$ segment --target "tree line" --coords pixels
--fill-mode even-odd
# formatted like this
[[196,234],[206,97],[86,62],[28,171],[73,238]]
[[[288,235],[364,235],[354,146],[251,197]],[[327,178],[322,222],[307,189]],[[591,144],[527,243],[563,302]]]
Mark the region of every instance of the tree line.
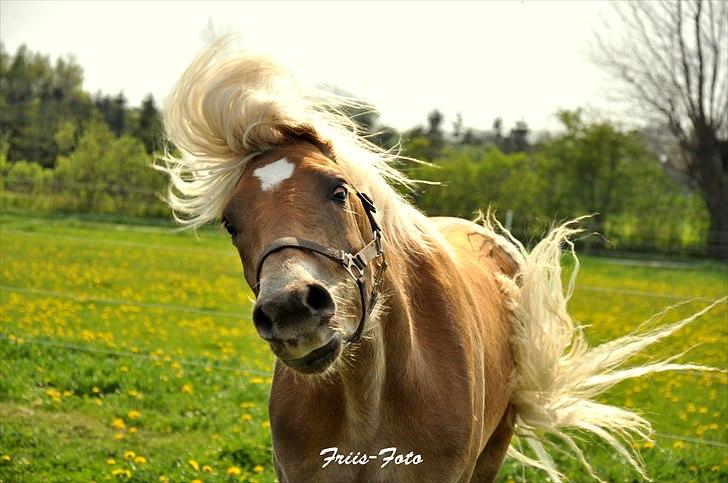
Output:
[[[591,118],[579,110],[559,112],[560,131],[536,137],[523,120],[507,129],[499,118],[487,130],[467,126],[460,115],[449,122],[439,110],[430,111],[422,125],[401,133],[389,126],[381,125],[375,113],[364,110],[350,113],[373,142],[392,149],[402,148],[403,155],[426,161],[427,165],[408,161],[399,167],[412,178],[433,181],[440,184],[421,184],[417,190],[407,194],[426,214],[471,217],[480,209],[494,208],[501,220],[511,219],[513,232],[526,241],[541,234],[554,221],[593,213],[587,227],[601,235],[587,238],[588,247],[596,249],[625,249],[707,254],[710,213],[700,192],[670,171],[652,146],[655,136],[648,131],[622,129],[608,121]],[[168,218],[169,212],[156,194],[162,191],[167,180],[149,167],[156,151],[163,147],[160,113],[151,94],[137,107],[129,106],[124,95],[91,94],[83,90],[83,69],[71,58],[50,59],[23,46],[11,55],[0,45],[0,162],[3,208],[59,212],[92,212]]]

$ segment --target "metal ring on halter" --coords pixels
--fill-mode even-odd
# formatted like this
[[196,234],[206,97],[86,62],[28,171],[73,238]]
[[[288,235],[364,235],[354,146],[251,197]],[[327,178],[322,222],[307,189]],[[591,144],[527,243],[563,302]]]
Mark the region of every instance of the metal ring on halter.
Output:
[[[260,276],[264,262],[269,255],[285,248],[292,248],[310,251],[320,254],[339,263],[347,271],[357,284],[361,300],[362,313],[358,326],[354,332],[345,342],[350,345],[359,339],[363,331],[365,323],[375,306],[383,274],[387,266],[381,241],[382,237],[382,232],[372,213],[377,213],[374,203],[366,194],[356,191],[357,195],[361,202],[373,232],[373,239],[359,251],[354,254],[322,245],[315,242],[294,237],[283,237],[275,240],[265,247],[259,258],[256,269],[255,286],[260,282]],[[380,268],[375,278],[368,301],[366,296],[365,281],[366,283],[365,270],[376,257],[381,259]]]

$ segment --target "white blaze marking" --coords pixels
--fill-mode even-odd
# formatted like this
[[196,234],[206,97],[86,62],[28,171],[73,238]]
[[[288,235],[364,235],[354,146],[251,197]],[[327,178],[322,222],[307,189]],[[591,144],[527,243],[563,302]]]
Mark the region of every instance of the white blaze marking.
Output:
[[294,165],[285,158],[279,160],[254,170],[253,174],[261,180],[261,188],[265,191],[276,188],[280,183],[291,177],[294,170]]

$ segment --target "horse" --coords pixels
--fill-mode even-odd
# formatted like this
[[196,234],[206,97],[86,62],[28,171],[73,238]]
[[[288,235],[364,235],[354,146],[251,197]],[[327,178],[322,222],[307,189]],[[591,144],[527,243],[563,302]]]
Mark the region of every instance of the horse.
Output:
[[164,112],[165,135],[176,150],[167,152],[155,166],[171,177],[167,198],[177,221],[190,229],[220,220],[241,260],[244,278],[256,296],[251,321],[276,358],[269,402],[273,460],[278,481],[420,481],[493,482],[507,454],[545,471],[554,482],[564,478],[550,455],[554,438],[563,441],[558,450],[570,452],[598,479],[570,431],[590,432],[603,440],[640,474],[645,476],[632,436],[650,439],[650,423],[634,412],[595,401],[595,397],[620,380],[664,370],[710,370],[706,367],[665,361],[625,368],[622,363],[649,345],[677,331],[713,306],[687,319],[590,348],[581,329],[569,316],[566,305],[578,268],[577,263],[565,293],[561,280],[561,257],[565,246],[573,253],[570,238],[579,231],[573,221],[557,227],[529,251],[488,213],[477,222],[454,218],[428,218],[408,202],[395,187],[411,183],[393,167],[399,154],[378,148],[363,137],[345,111],[357,102],[304,84],[270,57],[230,50],[230,38],[223,38],[205,48],[193,61],[170,93]]

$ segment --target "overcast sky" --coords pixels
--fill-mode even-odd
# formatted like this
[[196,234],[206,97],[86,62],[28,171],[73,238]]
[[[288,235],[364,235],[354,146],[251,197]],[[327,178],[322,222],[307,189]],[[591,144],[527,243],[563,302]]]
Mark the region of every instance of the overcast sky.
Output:
[[218,30],[239,31],[247,47],[277,55],[304,78],[335,85],[374,104],[382,114],[381,121],[405,129],[425,122],[427,112],[437,107],[446,114],[448,124],[460,110],[467,126],[483,129],[490,127],[494,118],[501,115],[507,127],[522,119],[535,129],[554,128],[556,109],[583,106],[596,109],[607,109],[608,79],[587,59],[588,44],[612,9],[610,4],[596,1],[564,2],[352,2],[131,2],[16,2],[4,0],[0,4],[0,36],[7,52],[25,43],[33,50],[55,56],[73,54],[86,73],[84,87],[91,92],[124,93],[134,106],[149,92],[162,102],[180,74],[204,44],[204,34],[210,23]]

